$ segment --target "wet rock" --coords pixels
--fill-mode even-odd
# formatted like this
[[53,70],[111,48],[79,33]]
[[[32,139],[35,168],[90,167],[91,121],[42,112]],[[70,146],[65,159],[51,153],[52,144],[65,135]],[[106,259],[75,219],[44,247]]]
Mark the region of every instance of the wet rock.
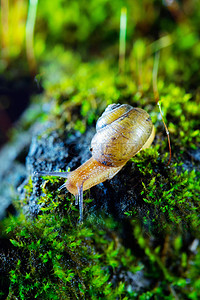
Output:
[[127,291],[130,292],[138,292],[136,293],[143,292],[149,289],[151,284],[151,280],[146,278],[143,270],[139,271],[135,272],[137,273],[133,273],[129,271],[128,272],[124,272],[122,271],[119,276],[119,277],[121,280],[125,280],[126,283],[128,283],[127,287]]
[[196,148],[198,149],[192,149],[187,153],[191,156],[192,160],[193,160],[197,162],[200,162],[200,148]]
[[[61,170],[66,171],[69,169],[73,170],[79,166],[88,159],[91,155],[89,149],[90,143],[95,131],[94,128],[89,129],[86,133],[82,135],[78,132],[74,132],[73,135],[66,135],[66,138],[62,139],[57,131],[52,131],[49,135],[44,128],[33,136],[29,151],[26,160],[26,167],[28,176],[31,176],[33,185],[33,192],[29,200],[28,207],[25,207],[25,211],[29,213],[32,217],[33,216],[37,215],[40,209],[37,203],[37,199],[41,194],[41,190],[40,186],[43,180],[38,176],[34,174],[40,171],[57,171]],[[27,183],[25,180],[20,191],[22,200],[24,195],[23,192],[23,185]]]
[[0,172],[0,219],[4,218],[8,213],[14,213],[14,209],[12,204],[13,200],[17,200],[19,196],[17,191],[17,187],[23,182],[26,177],[26,171],[25,166],[23,162],[27,154],[30,141],[30,137],[29,133],[23,133],[13,142],[5,146],[1,149],[0,156],[0,167],[1,165]]

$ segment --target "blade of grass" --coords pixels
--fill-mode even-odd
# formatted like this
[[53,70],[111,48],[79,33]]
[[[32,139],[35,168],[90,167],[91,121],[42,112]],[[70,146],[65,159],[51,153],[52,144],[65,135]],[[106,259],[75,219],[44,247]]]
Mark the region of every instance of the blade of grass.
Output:
[[125,62],[126,44],[126,36],[127,18],[127,9],[126,7],[122,7],[121,9],[120,24],[120,28],[119,45],[119,71],[123,73],[125,69]]
[[27,57],[31,73],[34,75],[35,75],[36,71],[36,62],[34,52],[34,32],[36,17],[37,10],[38,0],[29,0],[29,6],[27,19],[26,26],[26,49]]
[[153,72],[153,87],[154,97],[157,104],[158,105],[162,120],[162,121],[164,125],[168,140],[169,150],[169,159],[167,165],[169,165],[171,160],[171,146],[169,132],[164,120],[163,114],[161,109],[161,105],[159,99],[159,94],[157,84],[157,80],[158,70],[159,62],[160,52],[156,52],[154,61]]
[[8,59],[9,55],[9,1],[7,0],[1,0],[1,35],[2,57],[6,59]]

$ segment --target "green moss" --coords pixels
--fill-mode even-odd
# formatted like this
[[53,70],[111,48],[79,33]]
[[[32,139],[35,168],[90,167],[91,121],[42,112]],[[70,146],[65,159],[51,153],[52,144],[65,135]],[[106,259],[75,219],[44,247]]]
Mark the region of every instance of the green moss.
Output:
[[[183,251],[184,235],[182,230],[189,230],[197,235],[199,226],[197,197],[199,192],[195,177],[195,171],[177,174],[177,164],[167,168],[165,159],[158,156],[159,146],[142,152],[133,159],[136,171],[141,174],[140,190],[141,199],[147,206],[145,213],[140,221],[133,210],[131,220],[132,236],[143,255],[141,256],[136,252],[123,246],[119,237],[120,228],[119,223],[108,217],[103,216],[103,221],[94,222],[92,216],[86,219],[83,226],[76,225],[79,213],[71,199],[55,190],[56,182],[53,177],[48,177],[43,188],[43,195],[38,201],[41,207],[41,212],[35,220],[27,220],[22,213],[17,218],[13,217],[4,221],[4,235],[10,238],[16,253],[14,265],[9,272],[10,284],[9,298],[12,294],[22,299],[26,299],[32,296],[39,299],[81,298],[86,299],[115,299],[121,295],[124,299],[139,297],[139,299],[150,299],[154,297],[165,299],[173,299],[174,293],[188,295],[189,299],[197,299],[199,293],[190,290],[191,284],[198,287],[198,280],[196,276],[198,269],[198,258]],[[133,275],[141,271],[146,273],[149,279],[160,282],[158,286],[144,292],[133,290],[123,276],[120,280],[117,276],[119,270],[124,273],[129,272]],[[151,239],[146,234],[145,226],[148,226],[150,231],[154,232],[156,228],[163,237],[157,245],[152,244]],[[167,267],[164,248],[169,248],[171,253],[168,257],[171,267]],[[32,187],[31,181],[30,181],[26,188],[27,201]],[[191,282],[186,280],[189,275]],[[179,271],[175,270],[179,264]]]
[[[41,213],[34,221],[30,220],[26,220],[22,213],[18,218],[14,218],[4,221],[5,229],[5,233],[9,238],[16,250],[15,267],[10,270],[10,295],[14,294],[21,299],[26,299],[32,297],[40,299],[58,299],[63,298],[67,299],[74,298],[95,299],[101,296],[107,299],[113,299],[118,295],[125,293],[125,282],[120,282],[114,286],[111,280],[109,284],[110,276],[109,268],[114,270],[120,267],[128,271],[129,263],[134,264],[135,260],[131,254],[125,250],[121,243],[109,242],[113,230],[116,228],[117,224],[110,219],[108,228],[101,224],[99,225],[89,221],[85,221],[85,226],[80,227],[74,221],[74,216],[77,215],[75,208],[70,199],[65,199],[57,194],[50,192],[51,188],[49,185],[49,189],[43,188],[45,194],[42,198],[38,200],[41,207]],[[131,269],[136,272],[139,268]]]
[[164,156],[161,160],[158,156],[158,151],[155,149],[148,149],[141,153],[132,159],[137,173],[141,173],[141,180],[139,188],[141,189],[140,195],[142,201],[146,202],[150,214],[146,216],[144,222],[151,222],[156,223],[153,225],[157,227],[162,231],[164,227],[169,231],[171,231],[173,227],[178,228],[179,226],[188,227],[195,231],[198,231],[199,224],[199,220],[196,213],[199,208],[198,199],[200,188],[198,184],[198,172],[192,171],[185,171],[175,163],[170,165],[170,168],[166,164],[166,159]]

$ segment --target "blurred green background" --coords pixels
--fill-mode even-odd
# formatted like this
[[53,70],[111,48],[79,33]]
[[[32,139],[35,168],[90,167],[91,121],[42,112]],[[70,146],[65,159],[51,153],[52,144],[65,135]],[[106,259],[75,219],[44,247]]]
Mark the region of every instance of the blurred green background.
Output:
[[[19,116],[28,104],[32,94],[41,92],[44,87],[46,91],[51,84],[51,96],[64,93],[63,97],[68,97],[67,92],[75,89],[74,84],[70,85],[69,81],[82,62],[107,61],[107,70],[114,66],[118,68],[120,24],[121,10],[124,6],[127,10],[126,51],[126,63],[125,67],[126,73],[131,75],[132,92],[139,92],[143,94],[151,89],[152,71],[154,55],[156,51],[161,50],[159,66],[159,79],[164,79],[164,83],[177,85],[186,89],[188,93],[195,93],[199,102],[199,93],[198,84],[199,80],[200,50],[199,34],[200,22],[200,6],[199,1],[173,1],[145,0],[141,1],[125,0],[110,1],[106,0],[77,1],[56,0],[58,1],[36,0],[27,1],[19,0],[1,0],[1,27],[0,34],[1,48],[0,71],[0,142],[4,143],[8,136],[7,130]],[[111,97],[110,101],[120,98],[111,91],[107,98]],[[100,84],[93,82],[98,90]],[[105,99],[100,99],[100,105]],[[90,72],[85,69],[86,75]]]

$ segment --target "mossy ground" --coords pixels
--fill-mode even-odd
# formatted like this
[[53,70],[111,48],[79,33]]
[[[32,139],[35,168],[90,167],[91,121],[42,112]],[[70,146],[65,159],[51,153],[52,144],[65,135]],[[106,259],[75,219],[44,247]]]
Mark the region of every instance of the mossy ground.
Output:
[[[137,207],[127,213],[129,236],[133,242],[131,247],[124,246],[124,225],[114,220],[112,216],[99,214],[98,219],[89,214],[82,225],[78,224],[79,213],[72,200],[54,189],[57,185],[55,178],[49,177],[43,190],[43,197],[37,200],[41,206],[41,213],[33,220],[27,220],[23,214],[4,220],[3,224],[4,236],[10,239],[10,251],[15,253],[11,261],[7,257],[5,273],[9,274],[10,285],[8,299],[12,299],[12,294],[21,299],[29,299],[33,298],[44,299],[133,299],[150,299],[154,296],[158,299],[173,299],[175,294],[190,299],[198,299],[199,295],[198,286],[198,258],[199,254],[198,247],[192,250],[192,245],[199,235],[198,200],[197,195],[198,191],[195,180],[195,172],[184,172],[177,176],[176,166],[166,167],[165,162],[159,160],[157,156],[157,150],[150,149],[133,159],[141,181],[138,187],[138,195],[145,204],[143,214],[137,215]],[[137,277],[140,272],[147,281],[146,286],[137,287]],[[31,181],[26,188],[27,202],[31,191]],[[1,252],[1,259],[6,259],[6,255]],[[85,205],[90,205],[89,201],[85,200]]]
[[[51,45],[51,39],[57,31],[55,48],[44,49],[41,35],[36,38],[36,49],[41,55],[40,76],[35,77],[39,85],[42,81],[45,92],[33,99],[35,110],[27,110],[20,123],[20,130],[27,130],[36,120],[41,122],[52,121],[52,128],[46,130],[50,137],[52,130],[56,130],[60,136],[71,135],[77,130],[82,133],[95,124],[98,117],[108,104],[115,103],[127,103],[144,109],[149,113],[156,128],[156,136],[152,147],[138,154],[130,162],[136,176],[134,189],[137,197],[136,205],[126,212],[124,221],[100,211],[86,215],[83,225],[78,224],[79,213],[72,197],[57,190],[63,180],[45,176],[45,185],[41,186],[42,196],[36,199],[40,207],[40,213],[34,218],[26,218],[20,208],[29,203],[32,192],[32,179],[25,185],[24,200],[13,199],[20,214],[4,219],[0,224],[2,236],[8,243],[0,252],[0,279],[4,288],[0,294],[3,299],[82,299],[200,299],[200,290],[199,201],[199,109],[200,93],[197,83],[199,79],[200,43],[198,38],[199,10],[188,13],[183,21],[166,16],[160,3],[160,13],[164,15],[163,19],[158,16],[157,1],[144,1],[143,5],[126,1],[129,16],[134,11],[135,25],[130,22],[127,35],[127,54],[125,70],[119,74],[117,57],[118,39],[108,44],[108,34],[102,26],[107,25],[115,38],[116,20],[119,16],[119,10],[105,0],[96,20],[95,15],[100,10],[92,0],[87,9],[93,9],[94,15],[83,20],[86,25],[82,30],[76,18],[72,22],[77,26],[69,43],[74,49],[66,50],[63,46],[64,36],[58,33],[63,24],[71,25],[65,18],[54,27],[54,22],[47,17],[55,8],[41,10],[39,14],[46,16],[46,26],[52,30],[47,43]],[[168,143],[159,111],[154,98],[152,86],[152,73],[154,61],[154,53],[160,49],[158,84],[161,106],[170,134],[172,153],[171,163],[167,167],[168,155]],[[101,27],[102,38],[93,40],[91,27],[95,33]],[[148,27],[153,30],[153,25],[160,32],[160,36],[149,34]],[[83,196],[85,207],[92,205],[87,193]],[[62,14],[61,3],[57,1],[56,14]],[[95,42],[102,47],[98,54],[94,50]],[[80,39],[80,35],[88,41],[87,48]],[[71,4],[69,8],[73,11],[81,9]],[[108,20],[110,13],[112,18],[113,29]],[[88,58],[86,51],[91,51],[92,58]],[[74,50],[78,43],[81,51]],[[120,7],[122,1],[116,1]],[[87,31],[87,22],[91,26]],[[192,13],[193,19],[188,18]],[[146,14],[146,7],[150,8]],[[141,204],[138,209],[137,202]]]

